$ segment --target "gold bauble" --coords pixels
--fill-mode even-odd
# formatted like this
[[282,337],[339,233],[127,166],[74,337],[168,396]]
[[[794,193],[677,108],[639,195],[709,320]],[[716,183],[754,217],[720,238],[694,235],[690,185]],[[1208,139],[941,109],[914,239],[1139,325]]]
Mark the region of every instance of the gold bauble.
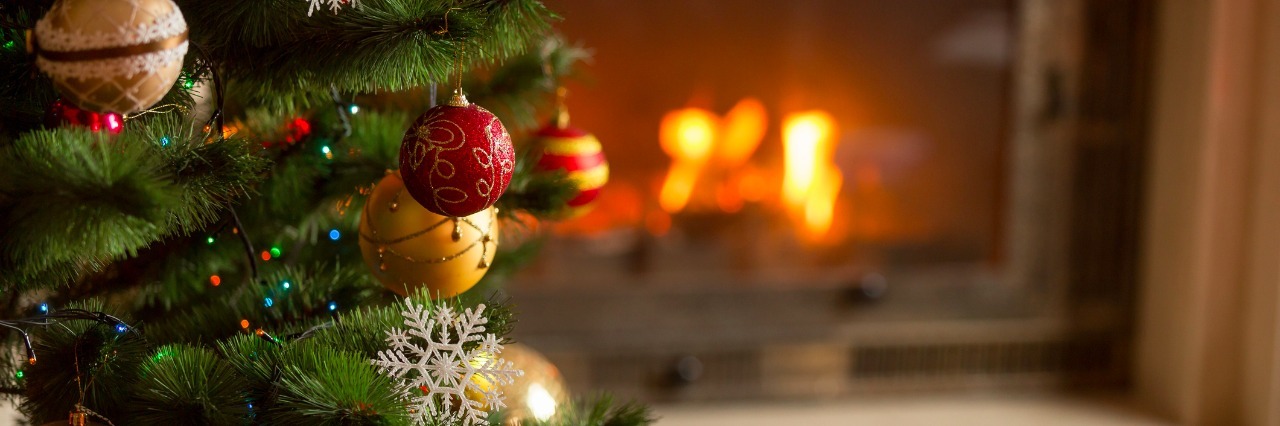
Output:
[[90,414],[84,411],[78,409],[69,414],[68,419],[64,420],[58,420],[46,423],[40,426],[102,426],[102,424],[90,420]]
[[[518,425],[524,419],[533,419],[541,421],[549,419],[568,402],[568,392],[563,378],[557,368],[539,352],[525,345],[513,343],[505,346],[499,355],[501,359],[511,362],[515,368],[523,371],[523,375],[515,378],[510,385],[500,386],[505,401],[505,425]],[[473,378],[482,389],[488,390],[492,384],[482,378]],[[468,398],[483,402],[481,395],[468,393]]]
[[104,424],[96,422],[91,421],[87,421],[82,423],[75,423],[70,420],[59,420],[57,421],[49,422],[40,426],[105,426]]
[[33,35],[37,66],[49,76],[64,99],[86,110],[126,114],[141,111],[155,104],[171,89],[180,74],[184,57],[188,49],[186,22],[173,0],[58,0],[44,17],[37,22]]
[[498,223],[496,219],[496,209],[491,207],[463,218],[452,218],[438,215],[425,209],[408,194],[398,173],[388,173],[376,187],[366,203],[360,221],[360,246],[366,263],[385,286],[398,294],[405,295],[425,286],[433,298],[452,297],[471,288],[485,275],[494,256],[498,242]]

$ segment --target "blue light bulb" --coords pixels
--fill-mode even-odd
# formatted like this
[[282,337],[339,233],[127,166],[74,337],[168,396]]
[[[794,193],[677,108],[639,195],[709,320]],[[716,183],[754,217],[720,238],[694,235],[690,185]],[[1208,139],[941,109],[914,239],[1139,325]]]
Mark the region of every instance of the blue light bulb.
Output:
[[329,238],[334,241],[338,241],[340,239],[341,235],[340,231],[339,230],[335,228],[336,229],[331,229],[328,234]]
[[126,332],[128,329],[127,325],[121,324],[117,324],[116,326],[116,330],[118,333],[122,333]]
[[274,300],[270,297],[266,297],[264,300],[264,306],[267,307],[272,307],[274,304]]
[[336,302],[332,301],[331,300],[328,304],[328,309],[331,311],[336,311],[337,307],[338,307]]
[[48,303],[41,303],[39,307],[40,312],[43,313],[47,313],[49,312],[49,308]]

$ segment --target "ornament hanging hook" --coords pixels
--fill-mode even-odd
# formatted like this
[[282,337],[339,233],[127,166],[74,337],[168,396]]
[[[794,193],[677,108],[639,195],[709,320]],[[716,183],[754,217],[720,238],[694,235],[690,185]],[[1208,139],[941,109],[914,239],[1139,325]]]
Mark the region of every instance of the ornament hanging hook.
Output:
[[465,55],[464,52],[465,50],[462,44],[457,44],[457,53],[455,59],[455,86],[452,97],[448,103],[450,106],[459,107],[465,107],[470,104],[463,92],[462,85],[463,63]]
[[569,127],[570,116],[568,111],[566,99],[568,90],[562,84],[556,88],[556,107],[555,126],[559,129],[565,129]]
[[568,90],[561,82],[552,64],[551,56],[552,48],[544,47],[541,57],[542,63],[542,71],[546,80],[547,87],[554,87],[556,95],[555,102],[555,114],[551,123],[558,129],[564,129],[568,128],[569,122],[569,114],[566,101]]
[[[448,106],[463,107],[470,105],[462,89],[462,85],[463,63],[465,55],[465,48],[462,42],[455,40],[454,43],[455,48],[454,71],[455,87],[451,98],[448,102]],[[450,7],[445,13],[443,18],[444,24],[442,29],[435,32],[436,35],[444,35],[449,33],[449,22],[448,18],[450,13],[455,10],[462,10],[458,7]],[[434,93],[432,95],[434,103]],[[434,85],[432,90],[434,92]]]
[[122,118],[126,123],[132,120],[145,115],[151,114],[170,113],[168,112],[178,111],[186,114],[190,111],[185,106],[175,103],[173,104],[169,104],[153,107],[146,110],[135,113],[122,115]]

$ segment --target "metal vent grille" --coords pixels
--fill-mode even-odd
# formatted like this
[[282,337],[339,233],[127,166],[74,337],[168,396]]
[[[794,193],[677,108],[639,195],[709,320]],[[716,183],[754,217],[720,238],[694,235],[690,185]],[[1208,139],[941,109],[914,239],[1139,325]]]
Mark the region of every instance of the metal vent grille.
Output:
[[1112,339],[1093,339],[1027,341],[1017,342],[973,342],[945,344],[855,346],[852,350],[850,371],[854,379],[921,378],[970,375],[992,376],[1049,373],[1104,373],[1116,370],[1116,345]]
[[[622,396],[645,396],[658,399],[671,398],[727,398],[753,396],[760,394],[761,375],[759,354],[749,351],[726,351],[691,355],[623,354],[591,357],[589,364],[591,377],[590,388],[610,389]],[[682,358],[693,358],[696,365],[693,371],[679,371]]]

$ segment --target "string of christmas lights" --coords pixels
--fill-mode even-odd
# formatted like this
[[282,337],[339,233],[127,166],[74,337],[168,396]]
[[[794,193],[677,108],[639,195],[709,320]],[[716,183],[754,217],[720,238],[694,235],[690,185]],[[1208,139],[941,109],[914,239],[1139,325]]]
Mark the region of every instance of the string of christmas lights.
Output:
[[[21,335],[28,358],[28,364],[35,365],[38,359],[32,344],[28,330],[29,327],[53,325],[63,321],[80,320],[91,321],[110,326],[118,333],[122,334],[131,332],[143,337],[135,328],[119,318],[107,313],[99,311],[91,311],[75,308],[52,310],[46,302],[42,302],[37,308],[41,315],[21,318],[0,320],[0,326],[16,331]],[[0,389],[0,393],[20,393],[22,390]],[[21,369],[14,374],[18,379],[22,379],[25,374]]]

